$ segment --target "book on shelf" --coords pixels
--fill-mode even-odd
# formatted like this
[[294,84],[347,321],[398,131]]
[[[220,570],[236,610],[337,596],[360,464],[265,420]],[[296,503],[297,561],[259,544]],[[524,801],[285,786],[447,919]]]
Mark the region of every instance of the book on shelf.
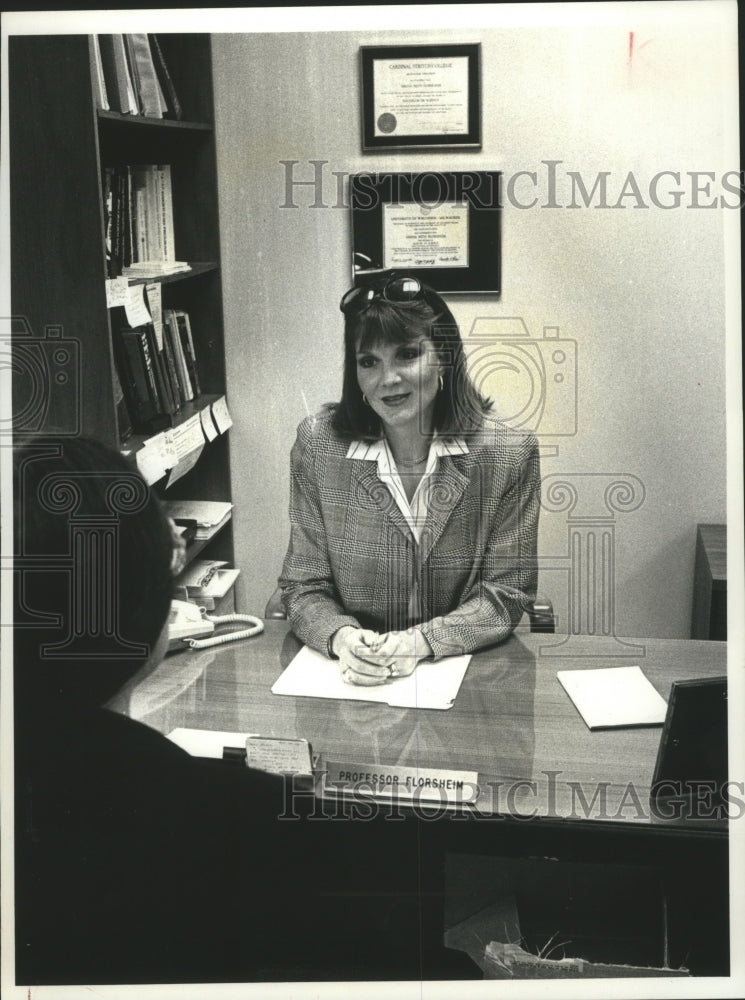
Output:
[[122,267],[128,267],[135,258],[135,228],[132,210],[132,185],[133,181],[131,169],[126,166],[119,176],[119,193],[121,208],[122,245],[121,250]]
[[184,310],[173,310],[175,320],[188,377],[194,396],[199,396],[201,392],[196,355],[189,316]]
[[97,109],[104,110],[110,110],[105,79],[103,71],[102,59],[98,35],[89,35],[88,38],[90,69],[93,83],[94,102]]
[[148,340],[146,334],[141,330],[114,328],[113,333],[114,356],[122,390],[133,430],[140,433],[146,433],[166,425],[162,418],[160,404],[157,393]]
[[172,394],[177,402],[177,409],[181,409],[184,403],[193,397],[187,395],[182,379],[177,356],[174,347],[170,330],[166,318],[166,310],[164,310],[162,324],[163,352],[169,381]]
[[180,400],[175,399],[172,392],[170,380],[168,374],[164,343],[158,342],[153,324],[148,324],[143,327],[148,343],[161,411],[172,417],[181,407]]
[[134,201],[136,251],[133,262],[153,261],[168,262],[175,262],[175,256],[171,168],[169,164],[146,164],[131,167],[134,184]]
[[173,360],[174,368],[182,398],[186,401],[190,401],[196,397],[180,334],[177,318],[173,309],[165,309],[164,314],[164,336],[169,347],[169,352]]
[[112,258],[112,237],[113,215],[113,168],[105,166],[102,181],[102,189],[104,217],[104,230],[107,279],[114,277],[114,264]]
[[152,55],[156,71],[161,87],[161,91],[166,97],[166,106],[164,110],[164,115],[179,120],[183,117],[182,107],[165,61],[160,43],[157,35],[151,33],[149,37]]

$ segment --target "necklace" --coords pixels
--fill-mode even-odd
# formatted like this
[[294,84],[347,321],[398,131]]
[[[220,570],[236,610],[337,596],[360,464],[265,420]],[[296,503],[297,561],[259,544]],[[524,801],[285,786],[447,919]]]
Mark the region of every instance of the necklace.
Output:
[[421,464],[427,460],[429,452],[427,452],[422,458],[418,459],[411,462],[397,461],[397,466],[408,468],[414,467]]

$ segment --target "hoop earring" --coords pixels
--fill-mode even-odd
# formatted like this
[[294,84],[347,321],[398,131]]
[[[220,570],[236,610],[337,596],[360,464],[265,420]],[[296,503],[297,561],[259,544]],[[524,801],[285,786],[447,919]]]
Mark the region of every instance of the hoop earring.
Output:
[[444,388],[444,379],[442,373],[440,373],[438,377],[439,379],[439,389],[441,392]]

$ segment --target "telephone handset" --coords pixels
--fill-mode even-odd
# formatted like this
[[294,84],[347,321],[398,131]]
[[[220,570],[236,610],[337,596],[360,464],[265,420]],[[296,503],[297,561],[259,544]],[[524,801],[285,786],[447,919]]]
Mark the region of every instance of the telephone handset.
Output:
[[[208,616],[205,609],[186,601],[172,600],[169,618],[169,651],[190,647],[196,649],[205,648],[257,635],[263,631],[263,623],[260,619],[250,615],[234,614],[219,616]],[[242,624],[249,626],[215,636],[216,626]]]

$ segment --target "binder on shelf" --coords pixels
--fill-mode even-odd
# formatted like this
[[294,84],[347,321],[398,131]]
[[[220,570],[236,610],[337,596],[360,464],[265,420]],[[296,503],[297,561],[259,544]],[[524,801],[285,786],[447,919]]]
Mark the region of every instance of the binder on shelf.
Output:
[[195,393],[189,367],[186,358],[178,326],[177,318],[173,309],[166,309],[164,313],[164,331],[169,343],[175,364],[175,368],[184,401],[189,401],[195,398]]
[[163,112],[160,88],[153,61],[147,34],[134,33],[125,35],[132,75],[136,90],[142,115],[148,117],[163,118]]
[[112,382],[114,393],[117,421],[117,428],[120,442],[125,442],[133,434],[133,429],[132,420],[130,414],[130,409],[124,394],[124,390],[117,369],[115,362],[112,366]]
[[139,114],[139,108],[128,66],[125,40],[122,34],[98,35],[101,54],[103,74],[106,85],[110,109],[125,114]]
[[136,330],[114,329],[113,334],[114,355],[124,397],[133,429],[139,432],[147,432],[153,430],[159,414],[159,408],[147,362],[147,354],[141,337]]
[[157,35],[152,34],[149,36],[155,69],[161,86],[161,90],[166,98],[166,107],[165,114],[178,120],[182,119],[183,115],[182,107],[177,95],[172,79],[167,67]]

